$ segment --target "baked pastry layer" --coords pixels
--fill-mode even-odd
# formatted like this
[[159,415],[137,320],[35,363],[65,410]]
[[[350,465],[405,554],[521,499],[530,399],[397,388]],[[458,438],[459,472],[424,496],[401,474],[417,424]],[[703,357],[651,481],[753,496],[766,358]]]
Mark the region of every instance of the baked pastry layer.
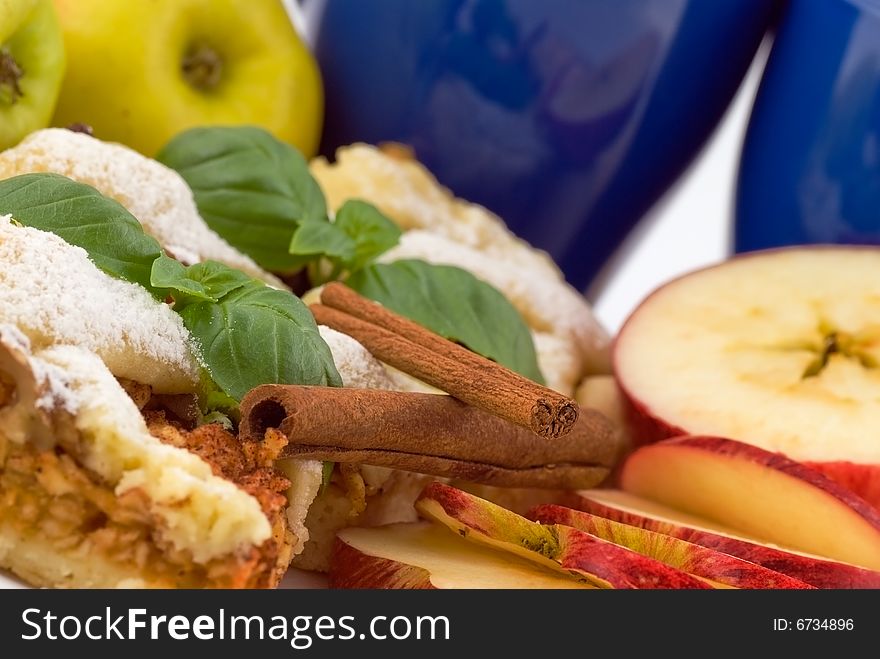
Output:
[[272,587],[289,564],[292,542],[284,514],[287,480],[272,469],[272,447],[245,447],[218,425],[204,426],[189,432],[166,421],[160,412],[151,412],[150,428],[134,403],[96,355],[77,347],[57,346],[33,353],[26,338],[9,325],[0,328],[0,565],[38,585],[81,587],[139,585],[167,587]]

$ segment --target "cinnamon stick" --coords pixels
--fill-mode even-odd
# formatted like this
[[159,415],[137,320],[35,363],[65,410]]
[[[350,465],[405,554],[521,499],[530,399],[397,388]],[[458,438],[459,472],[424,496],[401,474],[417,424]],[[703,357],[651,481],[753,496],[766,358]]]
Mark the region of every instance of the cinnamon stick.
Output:
[[289,440],[281,456],[370,464],[500,486],[572,489],[591,488],[606,477],[617,453],[611,424],[598,412],[583,409],[571,432],[554,442],[543,442],[528,429],[445,395],[365,389],[314,387],[295,385],[263,385],[249,392],[242,401],[241,439],[261,441],[270,427],[280,430]]
[[321,295],[321,303],[310,307],[318,323],[348,334],[360,342],[378,359],[465,402],[527,428],[542,437],[557,438],[570,431],[577,419],[579,407],[572,399],[533,381],[456,343],[452,342],[364,297],[342,284],[334,282],[325,286]]

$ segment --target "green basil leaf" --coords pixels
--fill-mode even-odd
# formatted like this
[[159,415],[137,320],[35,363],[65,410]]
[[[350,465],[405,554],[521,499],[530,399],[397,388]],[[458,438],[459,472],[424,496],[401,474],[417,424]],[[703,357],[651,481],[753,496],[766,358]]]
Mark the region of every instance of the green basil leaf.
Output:
[[222,297],[254,280],[248,275],[219,262],[213,261],[202,262],[187,267],[172,258],[163,255],[153,263],[151,275],[151,283],[155,288],[167,289],[175,300],[177,310],[198,300],[217,302]]
[[347,200],[336,214],[334,225],[350,237],[354,244],[354,254],[341,265],[351,272],[360,269],[388,250],[398,244],[402,232],[398,226],[370,204],[360,200]]
[[355,258],[357,244],[349,235],[333,223],[327,222],[307,222],[301,224],[296,230],[291,241],[289,249],[290,253],[315,258],[325,256],[334,261],[348,262]]
[[288,248],[294,231],[300,222],[327,221],[326,203],[320,188],[311,176],[305,159],[292,147],[278,140],[264,130],[253,126],[199,127],[180,133],[158,154],[157,159],[180,173],[193,191],[198,210],[210,227],[235,247],[249,255],[263,267],[273,272],[293,273],[308,260],[289,253]]
[[333,472],[335,466],[335,462],[329,461],[324,461],[322,467],[322,481],[320,493],[323,494],[326,490],[329,485],[330,485]]
[[223,412],[218,410],[214,410],[204,415],[198,420],[198,425],[217,424],[221,425],[226,431],[234,432],[234,425],[230,416]]
[[205,301],[190,304],[179,311],[186,327],[198,341],[204,362],[208,365],[211,377],[221,390],[238,401],[253,387],[269,383],[292,383],[341,387],[342,382],[334,364],[329,348],[319,334],[314,319],[305,304],[291,293],[270,288],[254,281],[233,291],[216,303]]
[[203,286],[208,295],[216,299],[221,298],[253,281],[251,276],[217,261],[205,261],[187,267],[185,272],[188,279]]
[[159,243],[145,233],[140,223],[120,203],[104,196],[92,187],[56,174],[37,173],[21,175],[0,182],[0,214],[10,214],[21,224],[55,234],[67,242],[85,249],[95,265],[111,276],[139,284],[154,294],[159,294],[151,285],[151,271],[153,262],[163,254]]
[[181,306],[199,300],[205,300],[215,302],[219,299],[211,295],[203,284],[188,277],[186,267],[175,259],[163,255],[154,261],[151,272],[151,285],[157,289],[166,289],[170,291],[176,303]]
[[200,396],[201,401],[206,412],[218,412],[238,422],[240,419],[239,401],[233,398],[219,389],[209,375]]
[[372,205],[359,200],[348,200],[338,211],[334,222],[302,222],[294,233],[289,250],[292,254],[311,259],[316,266],[321,259],[327,259],[334,267],[328,274],[318,269],[311,273],[313,285],[328,279],[337,279],[342,272],[353,272],[363,267],[399,242],[401,230]]
[[210,415],[217,414],[222,415],[231,421],[234,426],[240,422],[240,408],[239,401],[233,398],[220,389],[211,377],[209,369],[203,366],[201,370],[200,385],[197,398],[199,408],[198,413],[198,425],[212,422],[208,418],[217,418]]
[[430,264],[417,260],[401,260],[387,264],[372,264],[356,272],[346,280],[347,284],[360,293],[444,336],[537,382],[543,383],[531,335],[528,328],[518,312],[499,291],[466,271],[456,267]]

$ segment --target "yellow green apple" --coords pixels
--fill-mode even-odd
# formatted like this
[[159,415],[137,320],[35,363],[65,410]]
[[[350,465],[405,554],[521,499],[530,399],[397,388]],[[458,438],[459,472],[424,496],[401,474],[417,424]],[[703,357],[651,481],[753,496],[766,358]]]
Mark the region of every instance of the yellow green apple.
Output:
[[57,99],[64,71],[64,51],[60,27],[51,0],[0,0],[0,150],[16,144],[30,132],[48,125]]
[[322,123],[323,91],[317,64],[293,27],[280,0],[54,0],[62,24],[69,65],[53,122],[59,126],[80,122],[91,125],[97,138],[124,143],[151,157],[180,131],[199,125],[259,125],[300,150],[307,158],[316,151]]

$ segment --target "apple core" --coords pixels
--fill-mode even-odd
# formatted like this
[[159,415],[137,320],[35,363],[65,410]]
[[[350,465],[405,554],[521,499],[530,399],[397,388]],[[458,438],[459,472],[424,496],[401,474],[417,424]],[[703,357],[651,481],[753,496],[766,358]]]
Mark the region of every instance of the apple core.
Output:
[[23,70],[7,48],[0,47],[0,104],[7,105],[14,105],[23,94],[19,85],[20,80],[24,74]]
[[862,344],[869,348],[873,337],[857,337],[840,331],[830,331],[825,333],[820,350],[807,347],[817,353],[816,358],[806,368],[801,379],[818,376],[828,365],[831,355],[838,354],[845,358],[854,360],[863,367],[867,369],[877,368],[878,364],[872,356],[861,350]]
[[219,85],[223,71],[223,60],[218,51],[209,45],[202,43],[191,46],[184,56],[181,67],[184,78],[191,86],[200,91],[204,92],[213,90]]

